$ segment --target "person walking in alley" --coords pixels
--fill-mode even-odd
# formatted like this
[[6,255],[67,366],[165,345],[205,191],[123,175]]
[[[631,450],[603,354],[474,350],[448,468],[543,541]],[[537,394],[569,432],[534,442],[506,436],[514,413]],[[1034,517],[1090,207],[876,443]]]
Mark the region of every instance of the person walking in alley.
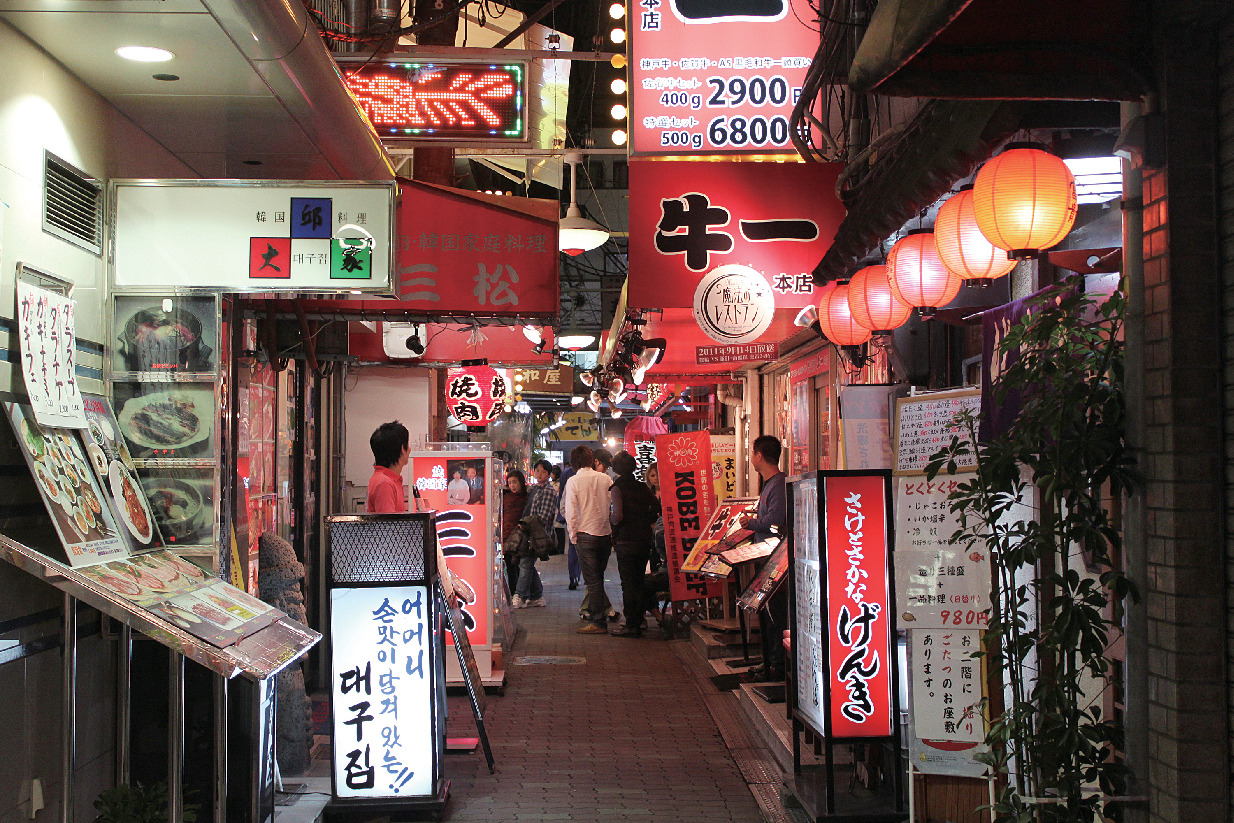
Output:
[[605,620],[609,602],[604,590],[604,574],[611,551],[611,524],[610,520],[612,480],[605,474],[596,470],[593,452],[588,446],[576,446],[571,453],[571,464],[576,471],[565,487],[564,511],[569,540],[576,545],[584,583],[587,591],[582,616],[584,623],[577,631],[583,634],[606,634]]
[[645,606],[644,595],[645,573],[652,549],[653,526],[660,511],[660,503],[648,485],[634,477],[637,466],[633,457],[624,451],[614,456],[613,467],[617,474],[612,501],[611,521],[613,525],[613,542],[621,583],[625,623],[612,627],[610,634],[623,637],[640,637]]
[[[525,476],[521,470],[515,468],[506,473],[506,487],[502,491],[501,528],[501,538],[508,582],[511,591],[517,591],[518,577],[520,572],[518,552],[512,549],[514,543],[511,539],[519,528],[519,523],[528,498]],[[511,600],[511,605],[515,608],[522,608],[521,600],[516,593]]]
[[[546,460],[539,460],[533,467],[532,472],[536,485],[530,487],[522,515],[522,522],[525,527],[529,525],[529,518],[535,518],[539,528],[548,540],[547,531],[556,515],[558,504],[558,493],[551,479],[551,464]],[[535,551],[528,550],[520,554],[516,597],[524,607],[542,607],[547,605],[543,595],[543,586],[535,565],[537,558]]]

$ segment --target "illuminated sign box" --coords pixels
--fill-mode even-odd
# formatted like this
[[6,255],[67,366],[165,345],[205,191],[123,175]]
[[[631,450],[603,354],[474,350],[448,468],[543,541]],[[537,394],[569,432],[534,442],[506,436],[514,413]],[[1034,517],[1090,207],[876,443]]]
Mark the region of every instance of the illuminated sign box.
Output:
[[440,61],[429,62],[386,62],[342,63],[344,82],[383,141],[517,143],[529,140],[526,108],[528,67],[525,62],[506,62],[499,64]]

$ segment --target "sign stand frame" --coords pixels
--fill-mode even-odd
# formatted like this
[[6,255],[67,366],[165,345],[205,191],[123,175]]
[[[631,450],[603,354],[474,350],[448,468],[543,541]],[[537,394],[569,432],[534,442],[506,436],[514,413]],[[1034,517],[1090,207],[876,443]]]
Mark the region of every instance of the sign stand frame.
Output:
[[435,595],[438,599],[445,626],[451,633],[458,658],[463,679],[490,774],[495,773],[495,763],[483,717],[484,708],[481,704],[484,698],[483,687],[478,668],[467,637],[466,630],[461,630],[462,622],[456,604],[451,603],[440,580],[440,569],[434,584]]

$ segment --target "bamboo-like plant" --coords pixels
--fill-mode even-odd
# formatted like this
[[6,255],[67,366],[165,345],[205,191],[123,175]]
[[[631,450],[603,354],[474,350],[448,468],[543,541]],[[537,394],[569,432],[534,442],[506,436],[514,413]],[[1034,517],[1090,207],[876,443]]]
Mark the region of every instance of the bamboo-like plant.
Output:
[[[1123,603],[1135,593],[1118,560],[1122,541],[1105,502],[1123,495],[1131,483],[1124,419],[1122,322],[1125,301],[1120,289],[1102,302],[1086,294],[1078,276],[1043,292],[1029,302],[1027,316],[1008,330],[998,350],[1005,367],[993,387],[997,403],[1017,391],[1023,405],[1005,432],[978,439],[978,418],[969,412],[958,418],[968,437],[957,437],[931,460],[926,471],[931,479],[941,472],[954,474],[960,463],[977,464],[948,498],[962,525],[950,540],[956,545],[988,547],[993,567],[990,615],[983,650],[992,683],[1006,685],[1007,705],[989,722],[986,740],[990,752],[978,757],[1005,779],[993,808],[1000,823],[1090,823],[1103,814],[1102,797],[1123,794],[1128,770],[1113,757],[1122,744],[1122,726],[1101,712],[1101,690],[1109,687],[1110,665],[1105,653],[1122,626]],[[1014,507],[1032,499],[1033,486],[1039,502],[1036,519],[1015,519]]]

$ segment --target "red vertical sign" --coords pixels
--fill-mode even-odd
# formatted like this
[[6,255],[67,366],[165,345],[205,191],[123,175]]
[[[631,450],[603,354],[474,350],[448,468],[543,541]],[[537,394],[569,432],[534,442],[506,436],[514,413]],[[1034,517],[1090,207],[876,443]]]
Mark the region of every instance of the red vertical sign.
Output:
[[887,478],[882,475],[824,475],[824,495],[826,542],[826,588],[830,690],[828,714],[831,735],[838,738],[883,737],[892,735],[892,682],[891,609],[888,579],[889,557],[887,495]]
[[488,504],[497,502],[487,500],[487,466],[484,458],[452,459],[447,452],[438,457],[414,457],[410,460],[412,481],[429,508],[436,511],[438,542],[450,570],[457,579],[461,578],[468,586],[459,590],[459,604],[470,644],[477,648],[487,648],[489,644],[489,622],[492,605],[488,562],[490,533]]
[[702,575],[681,572],[681,565],[699,538],[715,506],[714,489],[711,476],[711,457],[710,434],[704,430],[660,435],[655,438],[658,471],[660,476],[668,572],[670,577],[670,593],[673,600],[678,601],[720,596],[722,584],[711,582]]

